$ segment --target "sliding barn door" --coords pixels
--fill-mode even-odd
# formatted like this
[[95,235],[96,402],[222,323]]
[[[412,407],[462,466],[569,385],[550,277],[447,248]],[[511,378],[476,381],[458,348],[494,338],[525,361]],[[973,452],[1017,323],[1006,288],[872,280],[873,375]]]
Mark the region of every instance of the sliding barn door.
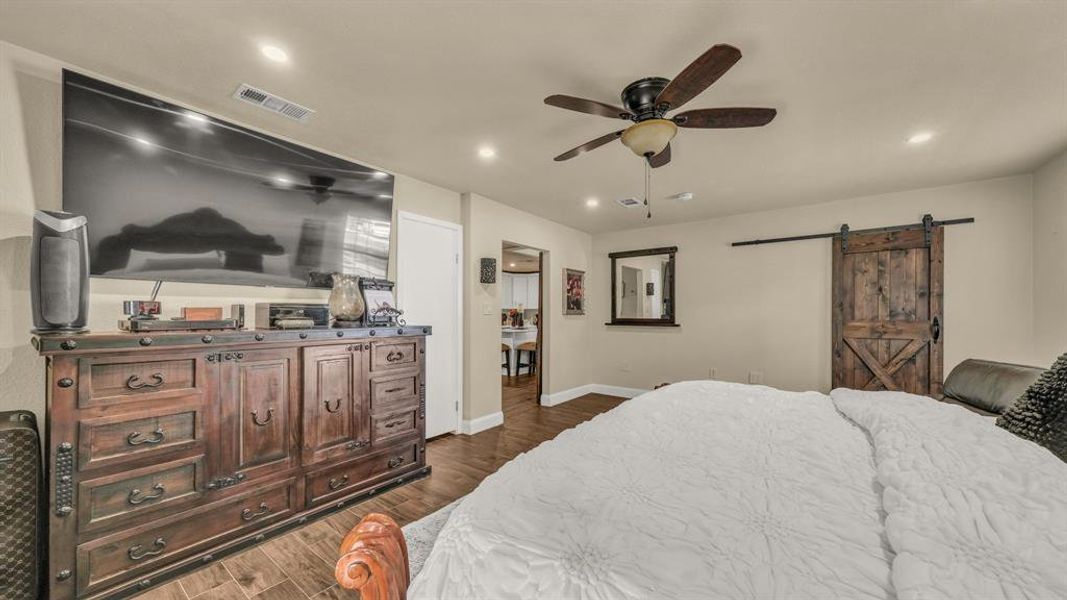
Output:
[[900,230],[835,236],[833,242],[833,346],[832,350],[833,386],[865,390],[886,390],[901,391],[940,398],[942,394],[943,300],[943,227],[918,227]]

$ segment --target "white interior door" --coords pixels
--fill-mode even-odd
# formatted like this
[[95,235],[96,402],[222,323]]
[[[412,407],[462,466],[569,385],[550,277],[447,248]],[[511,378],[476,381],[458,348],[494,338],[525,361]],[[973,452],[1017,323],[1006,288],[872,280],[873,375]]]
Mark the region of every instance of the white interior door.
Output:
[[408,324],[433,326],[433,330],[426,343],[426,436],[430,437],[458,430],[460,413],[462,354],[462,310],[461,305],[462,225],[399,211],[397,237],[397,301]]

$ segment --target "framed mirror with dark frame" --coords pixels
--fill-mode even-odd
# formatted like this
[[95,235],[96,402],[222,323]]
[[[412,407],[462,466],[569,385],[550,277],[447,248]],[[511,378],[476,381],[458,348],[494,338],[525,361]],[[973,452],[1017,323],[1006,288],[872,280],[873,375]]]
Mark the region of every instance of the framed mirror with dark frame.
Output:
[[676,327],[675,286],[675,258],[677,246],[608,253],[611,260],[611,306],[610,321],[605,325],[644,326],[661,326]]

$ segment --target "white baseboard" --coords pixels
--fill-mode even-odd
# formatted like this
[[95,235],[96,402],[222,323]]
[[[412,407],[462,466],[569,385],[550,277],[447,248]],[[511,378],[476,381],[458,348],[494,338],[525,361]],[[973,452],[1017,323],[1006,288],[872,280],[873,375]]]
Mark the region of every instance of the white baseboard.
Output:
[[588,384],[576,387],[551,394],[542,394],[540,401],[541,406],[555,406],[582,396],[592,393],[631,398],[649,391],[645,389],[620,387],[601,384]]
[[502,411],[499,411],[470,420],[463,420],[461,423],[460,433],[468,435],[472,435],[504,424],[504,416]]

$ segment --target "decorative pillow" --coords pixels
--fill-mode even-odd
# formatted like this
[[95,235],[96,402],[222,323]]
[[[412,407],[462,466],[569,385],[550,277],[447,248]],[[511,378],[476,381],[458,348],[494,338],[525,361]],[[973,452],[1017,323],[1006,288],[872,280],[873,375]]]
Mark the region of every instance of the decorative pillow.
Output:
[[1067,462],[1067,354],[1064,354],[1034,383],[1026,391],[1006,413],[997,418],[996,424],[1021,437],[1035,442],[1049,449],[1061,459]]

